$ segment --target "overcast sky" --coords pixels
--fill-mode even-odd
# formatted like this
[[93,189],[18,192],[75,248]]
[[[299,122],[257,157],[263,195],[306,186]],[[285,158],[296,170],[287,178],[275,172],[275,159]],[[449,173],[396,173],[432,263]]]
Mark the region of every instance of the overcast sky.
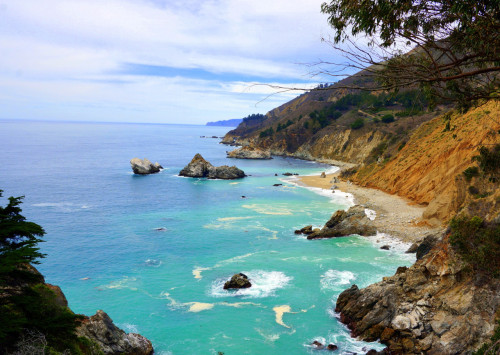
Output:
[[209,121],[244,117],[252,113],[265,113],[294,97],[298,93],[274,95],[259,103],[273,90],[264,86],[250,86],[254,83],[263,83],[304,86],[320,79],[309,77],[310,68],[299,63],[312,63],[321,59],[330,61],[335,54],[320,38],[332,33],[325,15],[320,12],[321,0],[16,0],[0,0],[0,119],[28,119],[182,123],[202,124]]

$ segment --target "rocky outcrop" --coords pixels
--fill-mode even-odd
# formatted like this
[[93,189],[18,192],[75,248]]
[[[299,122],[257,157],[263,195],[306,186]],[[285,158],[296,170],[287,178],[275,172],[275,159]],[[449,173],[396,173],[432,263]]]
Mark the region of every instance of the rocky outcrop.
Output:
[[336,211],[322,229],[309,234],[306,239],[313,239],[328,238],[348,236],[354,234],[365,236],[376,235],[376,229],[371,220],[366,215],[364,207],[357,205],[346,211],[342,210]]
[[213,179],[236,179],[246,177],[245,173],[241,170],[234,166],[230,167],[226,165],[215,167],[203,158],[200,154],[196,154],[188,165],[181,170],[179,174],[180,176],[193,177]]
[[242,273],[238,273],[238,274],[233,275],[230,280],[225,283],[223,287],[225,289],[233,289],[248,288],[252,286],[246,275]]
[[381,282],[371,285],[364,289],[360,289],[355,285],[341,293],[337,300],[336,311],[340,313],[340,319],[352,330],[352,335],[367,341],[379,340],[388,346],[387,352],[391,354],[467,354],[488,340],[495,328],[495,317],[500,305],[500,280],[494,279],[487,283],[479,281],[472,275],[465,272],[460,261],[450,248],[445,236],[424,256],[409,268],[399,268],[394,276],[384,278]]
[[106,355],[149,355],[153,354],[153,348],[151,342],[141,335],[133,333],[128,334],[119,328],[115,326],[110,317],[103,310],[98,310],[95,315],[85,318],[77,329],[77,334],[90,339],[100,346],[100,350]]
[[145,158],[141,160],[142,159],[136,158],[134,158],[130,160],[130,162],[131,166],[134,173],[134,174],[145,175],[149,174],[158,173],[163,167],[157,162],[153,163],[147,159]]
[[249,159],[272,159],[271,155],[269,151],[265,151],[260,149],[248,146],[238,148],[232,151],[226,153],[228,158]]

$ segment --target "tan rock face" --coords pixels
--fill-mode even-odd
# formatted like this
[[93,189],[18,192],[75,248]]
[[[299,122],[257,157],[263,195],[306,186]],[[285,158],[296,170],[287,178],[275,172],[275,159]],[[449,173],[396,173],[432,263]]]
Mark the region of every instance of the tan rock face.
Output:
[[141,335],[133,333],[128,334],[119,328],[115,326],[110,317],[102,310],[98,310],[96,314],[90,317],[85,319],[77,329],[77,335],[86,337],[97,343],[105,355],[149,355],[153,354],[153,348],[151,342]]
[[157,162],[153,164],[152,162],[145,158],[141,160],[141,159],[137,158],[133,158],[130,162],[134,174],[144,175],[156,173],[160,171],[163,167]]
[[359,336],[363,339],[372,341],[378,338],[387,345],[391,353],[400,354],[419,354],[424,351],[428,354],[460,354],[469,352],[487,341],[492,334],[495,326],[496,313],[500,306],[500,280],[494,279],[485,285],[476,283],[473,275],[468,276],[459,268],[460,263],[448,246],[446,236],[429,253],[407,270],[402,269],[393,276],[385,278],[380,282],[361,290],[354,286],[344,292],[338,297],[336,311],[340,313],[342,322],[346,323],[352,331],[352,336]]
[[234,150],[227,153],[227,157],[229,158],[246,159],[272,159],[271,154],[269,151],[265,151],[260,149],[247,146],[239,148],[238,148]]

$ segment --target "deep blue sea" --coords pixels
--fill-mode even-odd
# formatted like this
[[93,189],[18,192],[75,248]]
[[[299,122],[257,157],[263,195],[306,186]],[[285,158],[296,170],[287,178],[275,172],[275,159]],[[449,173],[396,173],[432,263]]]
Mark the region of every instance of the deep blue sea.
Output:
[[[339,345],[340,353],[359,352],[382,347],[375,343],[368,344],[351,339],[347,330],[337,319],[333,309],[337,295],[354,283],[363,287],[393,273],[398,266],[412,264],[414,256],[402,253],[404,245],[387,251],[380,250],[382,235],[365,238],[359,236],[311,241],[294,234],[294,230],[309,224],[321,227],[335,210],[350,207],[352,200],[343,194],[300,187],[282,173],[317,174],[333,167],[306,161],[284,158],[261,161],[227,159],[225,152],[233,147],[219,144],[219,140],[200,136],[223,136],[230,128],[183,125],[130,124],[0,121],[0,148],[3,158],[0,168],[0,189],[4,190],[3,206],[7,197],[24,195],[23,214],[30,220],[43,226],[46,232],[41,248],[48,255],[38,267],[48,282],[61,286],[73,311],[90,315],[101,309],[108,313],[116,324],[128,332],[137,332],[151,339],[157,354],[314,354],[310,344],[315,340]],[[197,152],[214,165],[237,165],[249,176],[240,180],[229,181],[186,178],[176,176]],[[160,162],[165,169],[157,175],[133,176],[129,162],[134,156]],[[251,288],[234,292],[223,290],[223,283],[238,271],[247,274],[253,284]]]

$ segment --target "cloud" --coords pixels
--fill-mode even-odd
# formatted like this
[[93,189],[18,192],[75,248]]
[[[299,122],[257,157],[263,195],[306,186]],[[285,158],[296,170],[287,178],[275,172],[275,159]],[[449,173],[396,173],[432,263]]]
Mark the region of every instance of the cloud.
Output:
[[320,43],[320,38],[328,29],[325,16],[320,13],[321,0],[230,1],[226,0],[197,1],[147,0],[71,0],[18,0],[0,5],[0,100],[4,118],[43,118],[68,119],[68,109],[72,110],[71,118],[83,120],[118,120],[156,122],[180,122],[203,123],[210,120],[242,117],[255,112],[263,113],[291,99],[290,93],[272,96],[255,107],[257,103],[269,94],[269,87],[244,89],[255,82],[288,85],[297,83],[303,86],[310,80],[307,68],[296,63],[308,63],[332,55],[328,47]]

